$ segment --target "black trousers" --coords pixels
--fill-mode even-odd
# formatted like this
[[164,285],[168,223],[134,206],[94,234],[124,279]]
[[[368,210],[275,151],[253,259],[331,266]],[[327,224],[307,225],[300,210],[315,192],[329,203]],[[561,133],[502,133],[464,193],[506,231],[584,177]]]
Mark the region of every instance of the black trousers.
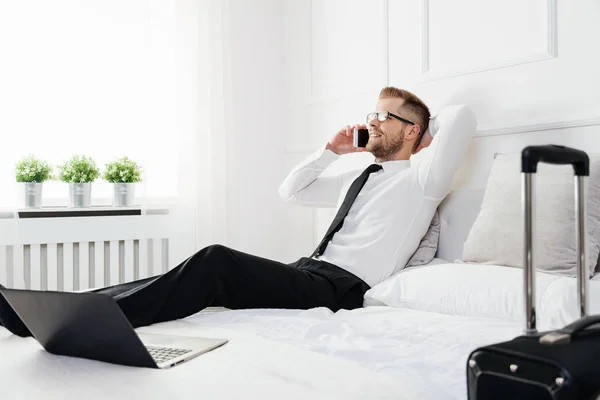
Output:
[[241,252],[219,245],[213,245],[201,250],[167,273],[160,276],[95,290],[94,292],[111,295],[134,327],[146,326],[155,323],[184,318],[210,306],[220,306],[232,309],[267,308],[306,309],[316,307],[326,307],[334,311],[362,307],[364,293],[370,288],[365,282],[352,274],[332,264],[304,257],[292,264],[285,264]]

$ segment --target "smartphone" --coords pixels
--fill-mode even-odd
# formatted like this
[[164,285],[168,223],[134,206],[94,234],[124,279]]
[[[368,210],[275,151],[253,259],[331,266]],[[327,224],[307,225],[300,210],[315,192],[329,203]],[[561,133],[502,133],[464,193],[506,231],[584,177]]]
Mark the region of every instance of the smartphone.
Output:
[[355,128],[354,130],[353,139],[353,143],[354,147],[366,147],[367,144],[369,140],[369,134],[368,129],[359,129]]

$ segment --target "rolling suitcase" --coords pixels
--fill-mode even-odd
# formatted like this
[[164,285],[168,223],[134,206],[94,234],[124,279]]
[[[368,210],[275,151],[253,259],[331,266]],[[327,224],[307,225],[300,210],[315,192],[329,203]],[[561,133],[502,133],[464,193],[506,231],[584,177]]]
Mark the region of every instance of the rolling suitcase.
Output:
[[[526,316],[526,324],[524,334],[509,341],[482,347],[472,351],[467,360],[467,387],[469,400],[524,399],[532,400],[543,399],[596,399],[600,392],[600,330],[592,326],[600,322],[600,316],[586,316],[587,300],[588,275],[585,247],[586,239],[585,220],[586,216],[584,178],[589,175],[589,158],[585,152],[561,146],[547,145],[526,147],[522,152],[524,235],[525,239],[523,256]],[[536,328],[535,281],[533,251],[534,178],[539,162],[558,164],[572,164],[575,175],[576,231],[579,304],[581,318],[559,330],[541,333]]]

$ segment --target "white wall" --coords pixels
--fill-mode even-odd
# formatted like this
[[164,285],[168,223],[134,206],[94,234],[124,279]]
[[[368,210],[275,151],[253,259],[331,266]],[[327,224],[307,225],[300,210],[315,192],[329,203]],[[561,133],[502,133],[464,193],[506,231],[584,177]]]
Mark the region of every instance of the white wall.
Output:
[[234,0],[229,3],[230,43],[231,47],[230,62],[231,106],[226,117],[229,124],[228,165],[228,223],[229,243],[235,248],[262,256],[278,259],[281,255],[281,215],[282,205],[277,192],[282,176],[281,166],[283,162],[284,128],[285,119],[282,99],[287,98],[284,83],[283,58],[283,24],[281,3],[277,0]]
[[[238,250],[277,260],[287,260],[285,249],[285,224],[283,214],[285,206],[278,196],[277,190],[286,173],[282,167],[284,163],[284,146],[286,135],[285,99],[288,99],[284,73],[283,6],[279,0],[229,0],[213,2],[212,16],[220,21],[210,20],[210,24],[220,23],[221,30],[215,25],[212,30],[213,38],[221,40],[222,47],[213,49],[212,56],[221,59],[221,65],[216,65],[212,72],[211,93],[212,108],[210,130],[207,140],[212,141],[213,153],[210,168],[219,169],[222,180],[213,181],[218,186],[207,209],[216,211],[218,215],[206,216],[213,219],[213,235],[207,235],[205,239],[225,244]],[[203,188],[199,187],[197,192],[201,195]],[[199,218],[198,223],[203,225],[203,219]],[[199,245],[206,245],[211,243],[203,242]]]
[[[517,151],[528,143],[567,142],[570,134],[586,133],[582,145],[600,147],[600,137],[589,136],[600,129],[600,93],[595,88],[600,87],[600,56],[594,47],[595,39],[600,37],[600,5],[597,1],[519,0],[498,1],[464,0],[286,0],[284,9],[289,118],[285,138],[286,165],[287,169],[327,141],[343,125],[363,122],[366,114],[373,109],[380,87],[388,84],[409,89],[423,98],[434,112],[447,103],[468,103],[475,109],[479,123],[479,131],[455,180],[455,187],[483,187],[494,151]],[[314,224],[307,211],[289,205],[290,220],[296,227],[293,247],[289,247],[290,256],[311,250],[329,221],[318,212]]]

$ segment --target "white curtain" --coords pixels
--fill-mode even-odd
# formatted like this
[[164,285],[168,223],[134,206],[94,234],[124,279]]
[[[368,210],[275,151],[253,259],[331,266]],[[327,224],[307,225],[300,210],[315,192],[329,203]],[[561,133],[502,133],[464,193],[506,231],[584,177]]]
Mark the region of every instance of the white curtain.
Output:
[[[200,31],[196,65],[191,74],[199,78],[198,92],[190,93],[197,99],[195,129],[194,156],[189,155],[195,163],[194,167],[195,175],[188,177],[185,173],[179,174],[183,185],[189,184],[191,178],[195,184],[192,197],[196,206],[197,235],[196,240],[197,249],[216,243],[227,244],[228,169],[230,165],[227,148],[231,136],[230,121],[236,117],[227,113],[231,100],[230,89],[227,35],[226,19],[224,15],[227,11],[228,0],[202,0],[201,5]],[[195,0],[185,0],[192,4],[196,4]],[[181,87],[188,87],[182,82]],[[193,71],[200,71],[199,75]]]

